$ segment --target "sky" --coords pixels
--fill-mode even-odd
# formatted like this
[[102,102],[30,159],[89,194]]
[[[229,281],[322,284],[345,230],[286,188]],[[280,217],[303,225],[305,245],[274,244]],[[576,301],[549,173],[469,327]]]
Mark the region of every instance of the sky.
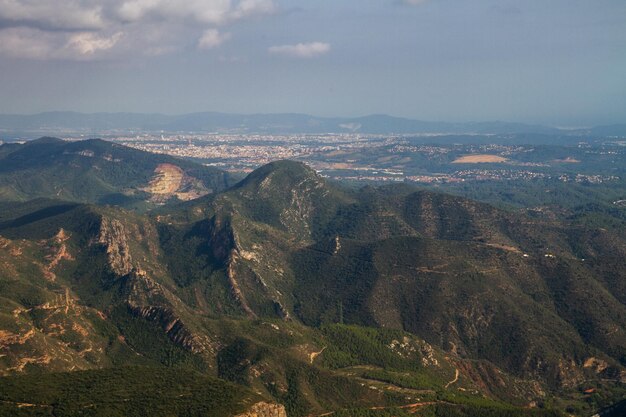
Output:
[[626,122],[626,0],[161,0],[0,0],[0,113],[25,114],[61,110],[88,112],[131,112],[177,114],[205,111],[236,113],[306,113],[318,116],[358,116],[381,113],[423,120],[463,122],[500,120],[575,127]]

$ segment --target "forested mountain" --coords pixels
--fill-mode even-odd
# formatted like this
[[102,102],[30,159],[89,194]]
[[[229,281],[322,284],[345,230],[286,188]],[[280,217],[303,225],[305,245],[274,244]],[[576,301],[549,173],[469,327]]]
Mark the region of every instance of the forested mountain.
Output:
[[22,144],[5,144],[0,147],[0,199],[4,201],[24,201],[35,198],[49,198],[99,204],[111,204],[128,207],[145,208],[169,201],[190,199],[222,190],[235,182],[228,173],[216,169],[166,155],[158,155],[118,145],[98,139],[73,142],[68,142],[53,138],[42,138]]
[[[86,199],[69,202],[41,199],[0,204],[0,412],[33,415],[81,415],[72,397],[98,416],[110,407],[121,415],[134,415],[139,408],[154,410],[154,415],[207,415],[204,407],[184,396],[219,399],[224,415],[240,414],[255,404],[283,404],[288,415],[383,415],[491,416],[585,414],[624,395],[626,378],[626,231],[593,228],[501,210],[485,204],[405,186],[365,187],[355,191],[327,181],[303,164],[280,160],[260,168],[230,188],[142,214],[119,206],[85,204]],[[46,139],[30,145],[29,156],[40,152],[41,171],[102,159],[99,141],[68,145]],[[146,377],[146,392],[165,390],[164,398],[141,398],[135,386],[126,397],[97,381],[129,378],[141,387],[142,374],[160,375],[155,383]],[[132,188],[148,182],[154,166],[146,163],[145,178],[133,173],[111,183]],[[106,145],[116,166],[126,167],[128,150]],[[85,383],[93,385],[110,403],[81,391]],[[7,154],[15,171],[20,168],[20,147]],[[91,165],[80,168],[95,173],[107,172],[106,164]],[[41,375],[37,392],[29,388],[37,378]],[[84,157],[85,146],[95,154]],[[181,169],[194,169],[176,160]],[[75,191],[62,196],[71,201]],[[46,174],[51,186],[57,180]]]

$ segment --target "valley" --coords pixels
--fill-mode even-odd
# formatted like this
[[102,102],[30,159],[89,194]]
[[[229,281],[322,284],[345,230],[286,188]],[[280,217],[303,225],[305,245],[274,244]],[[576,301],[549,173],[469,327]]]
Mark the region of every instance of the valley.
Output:
[[[593,203],[599,202],[608,207],[614,202],[623,199],[626,157],[623,137],[598,135],[588,131],[537,133],[535,134],[414,134],[380,135],[363,133],[309,134],[266,134],[179,132],[157,135],[149,133],[135,136],[112,134],[106,136],[107,140],[142,150],[188,158],[206,165],[226,170],[236,175],[246,174],[258,167],[277,159],[289,159],[304,162],[326,178],[356,185],[407,183],[500,205],[529,207],[555,204],[567,208],[586,202]],[[506,192],[510,187],[514,192]]]

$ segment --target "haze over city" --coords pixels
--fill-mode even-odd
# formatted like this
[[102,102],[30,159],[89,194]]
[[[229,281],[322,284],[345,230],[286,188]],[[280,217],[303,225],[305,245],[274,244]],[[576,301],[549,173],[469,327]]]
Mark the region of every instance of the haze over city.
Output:
[[619,123],[626,117],[626,3],[620,0],[576,1],[414,0],[306,1],[264,0],[202,0],[190,1],[122,0],[0,1],[0,113],[33,113],[55,110],[71,110],[87,112],[155,112],[173,114],[201,111],[244,113],[300,112],[323,116],[354,116],[381,113],[424,120],[469,121],[501,120],[573,127]]

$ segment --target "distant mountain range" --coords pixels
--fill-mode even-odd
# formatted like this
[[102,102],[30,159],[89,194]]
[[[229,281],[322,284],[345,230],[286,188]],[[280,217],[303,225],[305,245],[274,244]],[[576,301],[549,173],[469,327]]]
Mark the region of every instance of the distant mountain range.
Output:
[[626,135],[626,125],[603,126],[573,131],[538,125],[504,122],[503,121],[458,123],[423,121],[384,115],[372,115],[350,118],[333,118],[319,117],[303,114],[230,114],[214,112],[207,112],[176,115],[129,113],[97,113],[89,114],[74,112],[47,112],[31,115],[0,115],[0,132],[54,132],[60,130],[83,130],[87,133],[98,133],[109,130],[186,131],[283,134],[294,133],[328,133],[353,132],[373,134],[450,133],[501,134],[533,133],[540,134],[595,134],[607,136],[616,135]]

